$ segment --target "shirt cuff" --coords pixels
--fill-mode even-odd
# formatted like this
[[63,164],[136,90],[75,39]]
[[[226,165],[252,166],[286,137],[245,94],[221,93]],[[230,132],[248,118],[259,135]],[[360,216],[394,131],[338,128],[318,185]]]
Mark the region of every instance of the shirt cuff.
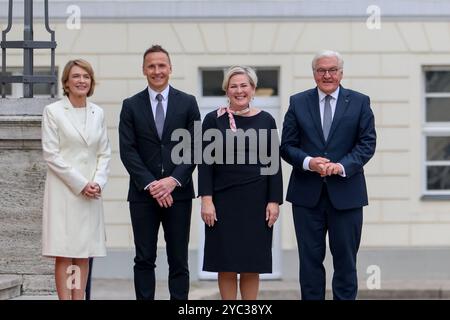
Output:
[[337,163],[341,168],[342,169],[342,173],[338,175],[340,175],[342,177],[346,177],[345,169],[343,165],[341,163]]
[[144,190],[148,190],[151,184],[150,182],[144,189]]
[[174,181],[175,179],[175,183],[176,182],[178,187],[181,187],[181,183],[175,178],[171,176],[169,177],[172,178]]
[[303,162],[303,169],[306,171],[312,171],[309,166],[310,160],[313,158],[309,156],[305,157],[305,158]]

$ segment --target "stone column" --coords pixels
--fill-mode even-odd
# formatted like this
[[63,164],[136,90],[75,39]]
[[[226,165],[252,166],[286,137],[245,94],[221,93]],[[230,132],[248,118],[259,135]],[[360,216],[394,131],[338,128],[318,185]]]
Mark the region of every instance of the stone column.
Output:
[[46,98],[22,98],[18,99],[0,99],[0,225],[0,274],[19,275],[23,279],[22,294],[31,295],[48,294],[55,291],[53,274],[54,264],[53,260],[41,257],[42,209],[46,167],[42,157],[41,140],[41,117],[44,106],[58,100]]

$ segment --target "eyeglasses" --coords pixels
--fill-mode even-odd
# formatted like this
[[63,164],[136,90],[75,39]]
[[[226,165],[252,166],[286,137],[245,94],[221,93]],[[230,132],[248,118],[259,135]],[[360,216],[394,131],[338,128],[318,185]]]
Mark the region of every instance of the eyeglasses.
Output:
[[319,68],[321,69],[315,69],[315,71],[318,75],[323,76],[328,72],[330,76],[335,76],[340,69],[338,68],[325,69]]

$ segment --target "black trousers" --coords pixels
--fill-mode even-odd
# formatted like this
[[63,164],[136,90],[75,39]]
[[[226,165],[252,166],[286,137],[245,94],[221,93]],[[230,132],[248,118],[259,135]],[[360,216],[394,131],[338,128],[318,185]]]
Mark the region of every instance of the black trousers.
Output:
[[85,300],[91,300],[91,282],[93,262],[93,257],[90,257],[89,260],[89,269],[87,281],[85,292]]
[[328,232],[330,250],[332,254],[334,271],[332,282],[333,298],[337,300],[352,300],[356,298],[358,288],[356,262],[361,236],[363,218],[362,213],[362,207],[348,210],[338,210],[333,207],[329,199],[325,185],[319,202],[315,208],[309,208],[298,206],[293,206],[293,214],[298,247],[300,263],[299,274],[302,300],[325,300],[325,288],[326,284],[325,269],[323,265],[326,252],[326,235]]
[[169,268],[168,283],[171,300],[187,300],[189,291],[188,245],[189,241],[192,204],[191,200],[185,201],[175,201],[170,208],[160,208],[156,201],[148,202],[129,202],[136,252],[134,270],[134,281],[136,296],[137,300],[154,300],[155,292],[155,274],[159,225],[162,224],[166,246],[166,250]]

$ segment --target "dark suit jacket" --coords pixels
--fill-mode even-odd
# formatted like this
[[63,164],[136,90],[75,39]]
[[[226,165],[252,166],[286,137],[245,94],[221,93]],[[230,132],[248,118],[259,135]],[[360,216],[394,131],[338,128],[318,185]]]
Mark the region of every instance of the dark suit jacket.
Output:
[[[287,194],[287,200],[295,205],[311,208],[315,207],[319,200],[324,182],[326,183],[330,200],[335,208],[341,210],[361,207],[368,204],[368,199],[363,167],[375,153],[376,135],[373,112],[370,107],[370,98],[358,92],[340,87],[335,113],[327,142],[325,142],[323,135],[320,114],[318,92],[316,88],[291,96],[289,109],[284,120],[281,147],[281,157],[293,166]],[[321,156],[343,165],[345,169],[346,177],[334,175],[323,178],[316,172],[303,170],[303,162],[306,156],[316,157]]]
[[171,159],[171,151],[180,141],[171,141],[171,133],[178,128],[188,129],[193,137],[194,121],[200,121],[200,114],[195,97],[170,87],[168,98],[168,103],[162,138],[158,136],[147,88],[135,95],[124,100],[120,116],[119,130],[120,150],[121,159],[130,176],[128,201],[149,201],[153,199],[144,188],[150,183],[161,178],[171,176],[175,178],[181,183],[182,187],[176,187],[172,193],[173,201],[191,199],[195,196],[192,181],[192,173],[195,167],[193,161],[189,164],[175,165]]

